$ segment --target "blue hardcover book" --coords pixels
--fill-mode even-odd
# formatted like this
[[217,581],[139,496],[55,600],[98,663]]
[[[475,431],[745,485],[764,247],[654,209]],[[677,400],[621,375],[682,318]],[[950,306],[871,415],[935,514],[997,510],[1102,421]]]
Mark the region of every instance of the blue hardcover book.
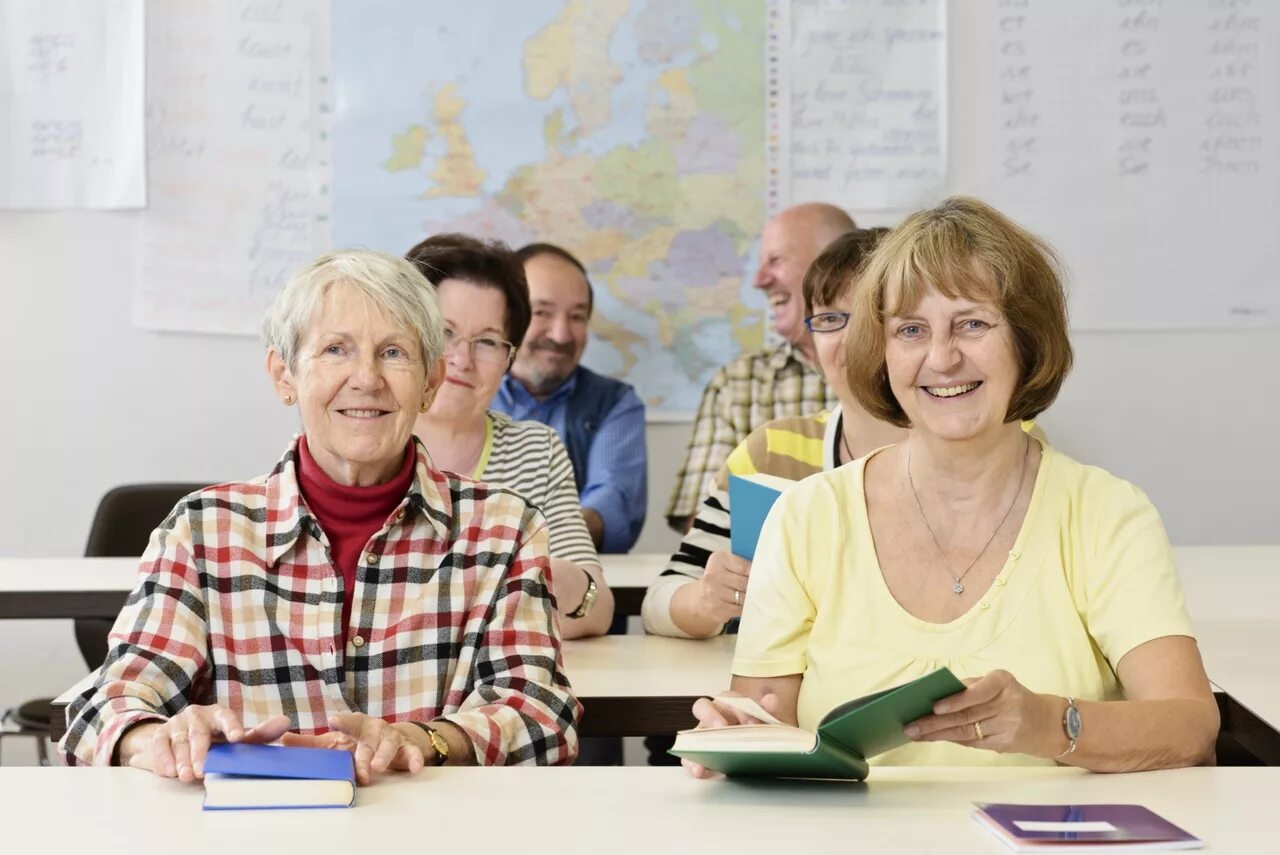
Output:
[[338,750],[250,744],[218,743],[210,746],[205,763],[205,810],[324,808],[344,808],[354,805],[356,787],[354,763],[350,752]]
[[761,529],[770,510],[781,492],[796,482],[775,476],[756,474],[745,477],[729,474],[729,493],[731,528],[730,532],[731,552],[735,555],[748,560],[753,560]]

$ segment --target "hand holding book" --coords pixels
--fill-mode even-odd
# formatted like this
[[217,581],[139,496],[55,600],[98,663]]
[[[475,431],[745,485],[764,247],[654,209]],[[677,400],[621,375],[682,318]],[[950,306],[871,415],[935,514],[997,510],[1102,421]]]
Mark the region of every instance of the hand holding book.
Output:
[[1007,671],[995,670],[979,678],[965,678],[966,689],[953,696],[939,700],[933,707],[933,712],[911,723],[906,729],[906,736],[914,741],[945,741],[1005,753],[1021,753],[1051,758],[1069,746],[1061,724],[1066,703],[1064,698],[1030,692]]
[[116,757],[119,765],[150,771],[162,777],[173,778],[189,783],[204,777],[204,762],[210,746],[217,742],[269,743],[279,739],[293,724],[287,715],[276,715],[247,729],[233,710],[221,705],[189,705],[168,720],[143,722],[128,729],[117,744]]
[[[775,714],[779,705],[779,698],[774,694],[766,694],[757,702],[736,692],[726,691],[712,698],[701,698],[695,704],[692,711],[699,722],[698,728],[720,728],[760,724],[786,726]],[[714,778],[718,773],[688,759],[682,758],[681,763],[695,778]]]

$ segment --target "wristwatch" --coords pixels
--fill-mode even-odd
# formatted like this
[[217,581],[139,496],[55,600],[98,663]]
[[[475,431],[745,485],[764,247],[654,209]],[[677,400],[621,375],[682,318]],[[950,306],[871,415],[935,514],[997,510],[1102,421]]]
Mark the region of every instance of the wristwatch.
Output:
[[576,609],[568,613],[568,617],[576,619],[586,617],[593,608],[598,596],[598,586],[591,574],[584,569],[588,579],[587,586],[582,602]]
[[1081,731],[1081,717],[1074,698],[1068,697],[1063,720],[1063,726],[1065,734],[1069,741],[1069,747],[1056,757],[1062,757],[1075,751]]
[[415,721],[415,724],[424,730],[435,754],[438,759],[431,765],[442,766],[446,764],[449,757],[449,747],[447,741],[440,732],[429,724]]

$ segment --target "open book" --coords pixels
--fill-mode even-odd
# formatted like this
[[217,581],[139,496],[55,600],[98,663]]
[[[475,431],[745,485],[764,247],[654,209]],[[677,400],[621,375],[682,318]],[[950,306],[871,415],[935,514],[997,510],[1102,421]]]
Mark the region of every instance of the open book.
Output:
[[749,560],[753,560],[761,529],[774,503],[781,493],[796,482],[788,479],[760,473],[744,476],[730,474],[728,487],[730,508],[730,548],[734,555]]
[[354,803],[356,786],[353,758],[349,751],[240,743],[220,743],[210,746],[205,763],[205,810],[311,808],[349,807]]
[[905,725],[932,712],[934,702],[964,690],[965,685],[944,667],[918,679],[887,690],[845,702],[824,715],[815,733],[786,725],[761,708],[754,700],[743,698],[721,698],[716,701],[730,705],[768,723],[688,730],[678,733],[671,753],[731,776],[801,777],[862,780],[868,773],[867,759],[906,743]]

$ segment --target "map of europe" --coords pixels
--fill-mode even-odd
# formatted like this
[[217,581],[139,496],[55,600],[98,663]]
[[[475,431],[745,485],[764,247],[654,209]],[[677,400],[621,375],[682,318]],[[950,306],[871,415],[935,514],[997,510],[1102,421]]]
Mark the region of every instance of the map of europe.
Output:
[[702,387],[718,367],[743,351],[763,345],[762,302],[750,285],[764,218],[764,0],[531,0],[453,4],[339,0],[333,4],[334,152],[334,244],[403,252],[428,234],[457,230],[519,246],[535,240],[560,244],[578,256],[589,270],[596,300],[585,364],[634,384],[654,417],[695,411]]

